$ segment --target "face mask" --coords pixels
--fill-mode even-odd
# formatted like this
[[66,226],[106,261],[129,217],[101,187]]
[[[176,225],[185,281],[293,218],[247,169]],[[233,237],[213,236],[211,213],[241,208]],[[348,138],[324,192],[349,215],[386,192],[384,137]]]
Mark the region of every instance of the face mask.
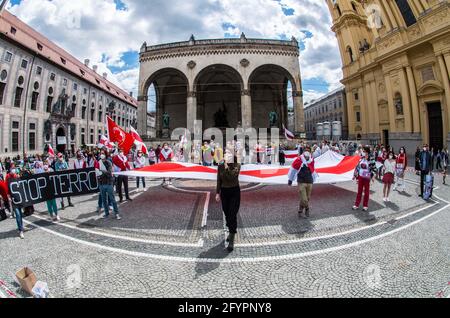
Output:
[[167,146],[165,146],[164,149],[167,150],[170,148]]
[[403,148],[400,152],[403,154],[404,152]]
[[390,154],[389,159],[393,159],[393,156],[391,155]]
[[101,156],[100,154],[100,159],[103,160],[107,157],[103,154]]
[[309,152],[305,152],[304,155],[305,159],[308,160],[309,160],[311,155],[310,154]]
[[16,174],[17,172],[17,170],[15,169],[11,169],[11,174]]
[[423,151],[427,151],[427,148],[423,148]]
[[138,157],[142,157],[142,154],[138,154]]
[[45,165],[44,164],[44,168],[43,166],[44,170],[48,170],[49,168],[49,166]]

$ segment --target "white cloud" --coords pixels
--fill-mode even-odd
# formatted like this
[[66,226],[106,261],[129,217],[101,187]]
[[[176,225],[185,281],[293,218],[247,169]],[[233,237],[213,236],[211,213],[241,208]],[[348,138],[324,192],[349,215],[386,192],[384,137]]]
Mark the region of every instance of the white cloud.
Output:
[[[304,42],[305,48],[300,57],[303,80],[320,77],[330,84],[330,91],[340,85],[339,80],[342,76],[339,52],[336,39],[330,29],[331,21],[325,1],[317,0],[283,0],[279,2],[271,0],[208,0],[196,1],[174,0],[121,0],[127,6],[127,10],[117,10],[114,0],[51,0],[23,0],[20,5],[13,6],[10,11],[81,60],[89,58],[93,64],[99,65],[99,71],[109,73],[109,79],[129,91],[137,92],[138,78],[138,68],[112,74],[107,67],[122,67],[126,64],[122,59],[123,52],[138,51],[144,40],[149,44],[187,40],[192,33],[198,38],[221,38],[226,33],[237,35],[244,31],[247,37],[277,38],[283,35],[289,38],[293,35]],[[281,9],[281,5],[294,9],[294,15],[286,16]],[[313,34],[313,38],[307,38],[302,30],[307,30]],[[224,23],[231,23],[235,28],[222,29]]]

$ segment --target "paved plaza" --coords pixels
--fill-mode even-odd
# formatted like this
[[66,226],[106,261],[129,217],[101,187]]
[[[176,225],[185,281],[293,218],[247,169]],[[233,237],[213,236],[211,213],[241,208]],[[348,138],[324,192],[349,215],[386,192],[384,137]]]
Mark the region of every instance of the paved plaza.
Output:
[[357,188],[353,182],[330,185],[318,185],[314,187],[311,218],[307,219],[297,216],[297,189],[293,187],[252,184],[243,185],[242,203],[239,218],[239,231],[234,252],[230,254],[224,248],[224,219],[219,205],[214,200],[214,182],[174,180],[172,186],[161,186],[161,180],[147,180],[147,192],[135,190],[135,180],[131,180],[133,201],[120,204],[123,220],[103,219],[96,211],[97,195],[74,198],[75,207],[60,211],[62,220],[58,223],[51,222],[43,204],[36,206],[37,213],[26,219],[25,241],[18,238],[14,219],[0,222],[0,276],[19,296],[27,297],[13,280],[13,272],[27,265],[36,273],[39,280],[47,282],[53,297],[432,297],[450,297],[450,187],[442,184],[442,177],[436,175],[436,187],[434,201],[426,202],[418,197],[418,177],[409,172],[406,193],[394,192],[389,203],[382,201],[382,185],[376,180],[372,193],[369,212],[352,211]]

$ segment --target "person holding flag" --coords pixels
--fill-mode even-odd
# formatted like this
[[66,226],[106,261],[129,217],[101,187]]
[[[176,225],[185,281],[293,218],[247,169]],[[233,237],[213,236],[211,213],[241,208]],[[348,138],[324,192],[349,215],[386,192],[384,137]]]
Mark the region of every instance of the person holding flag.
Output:
[[313,184],[317,177],[317,173],[315,171],[315,162],[313,157],[311,153],[311,150],[308,145],[304,150],[304,153],[297,158],[292,165],[289,172],[288,177],[289,180],[288,183],[291,186],[296,177],[298,182],[300,201],[299,209],[298,212],[301,216],[304,210],[306,218],[309,218],[310,214],[310,208],[309,204],[312,192]]
[[[128,158],[125,156],[124,151],[123,149],[119,149],[119,154],[113,157],[114,171],[117,172],[122,172],[131,170],[131,168],[128,162]],[[124,190],[126,199],[128,201],[132,201],[132,200],[129,195],[129,191],[128,176],[119,175],[117,179],[116,189],[119,195],[120,201],[121,204],[123,202],[122,185],[124,186]]]

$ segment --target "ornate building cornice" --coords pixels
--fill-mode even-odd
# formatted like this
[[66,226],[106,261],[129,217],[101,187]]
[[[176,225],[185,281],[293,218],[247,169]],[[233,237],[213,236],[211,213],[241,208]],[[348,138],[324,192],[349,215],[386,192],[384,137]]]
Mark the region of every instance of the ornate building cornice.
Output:
[[246,39],[244,41],[240,39],[220,39],[216,40],[206,40],[181,42],[151,46],[147,46],[145,50],[143,49],[140,54],[140,62],[192,56],[212,55],[235,54],[246,54],[273,55],[294,56],[298,57],[300,53],[297,41],[294,39],[290,41],[272,40]]

